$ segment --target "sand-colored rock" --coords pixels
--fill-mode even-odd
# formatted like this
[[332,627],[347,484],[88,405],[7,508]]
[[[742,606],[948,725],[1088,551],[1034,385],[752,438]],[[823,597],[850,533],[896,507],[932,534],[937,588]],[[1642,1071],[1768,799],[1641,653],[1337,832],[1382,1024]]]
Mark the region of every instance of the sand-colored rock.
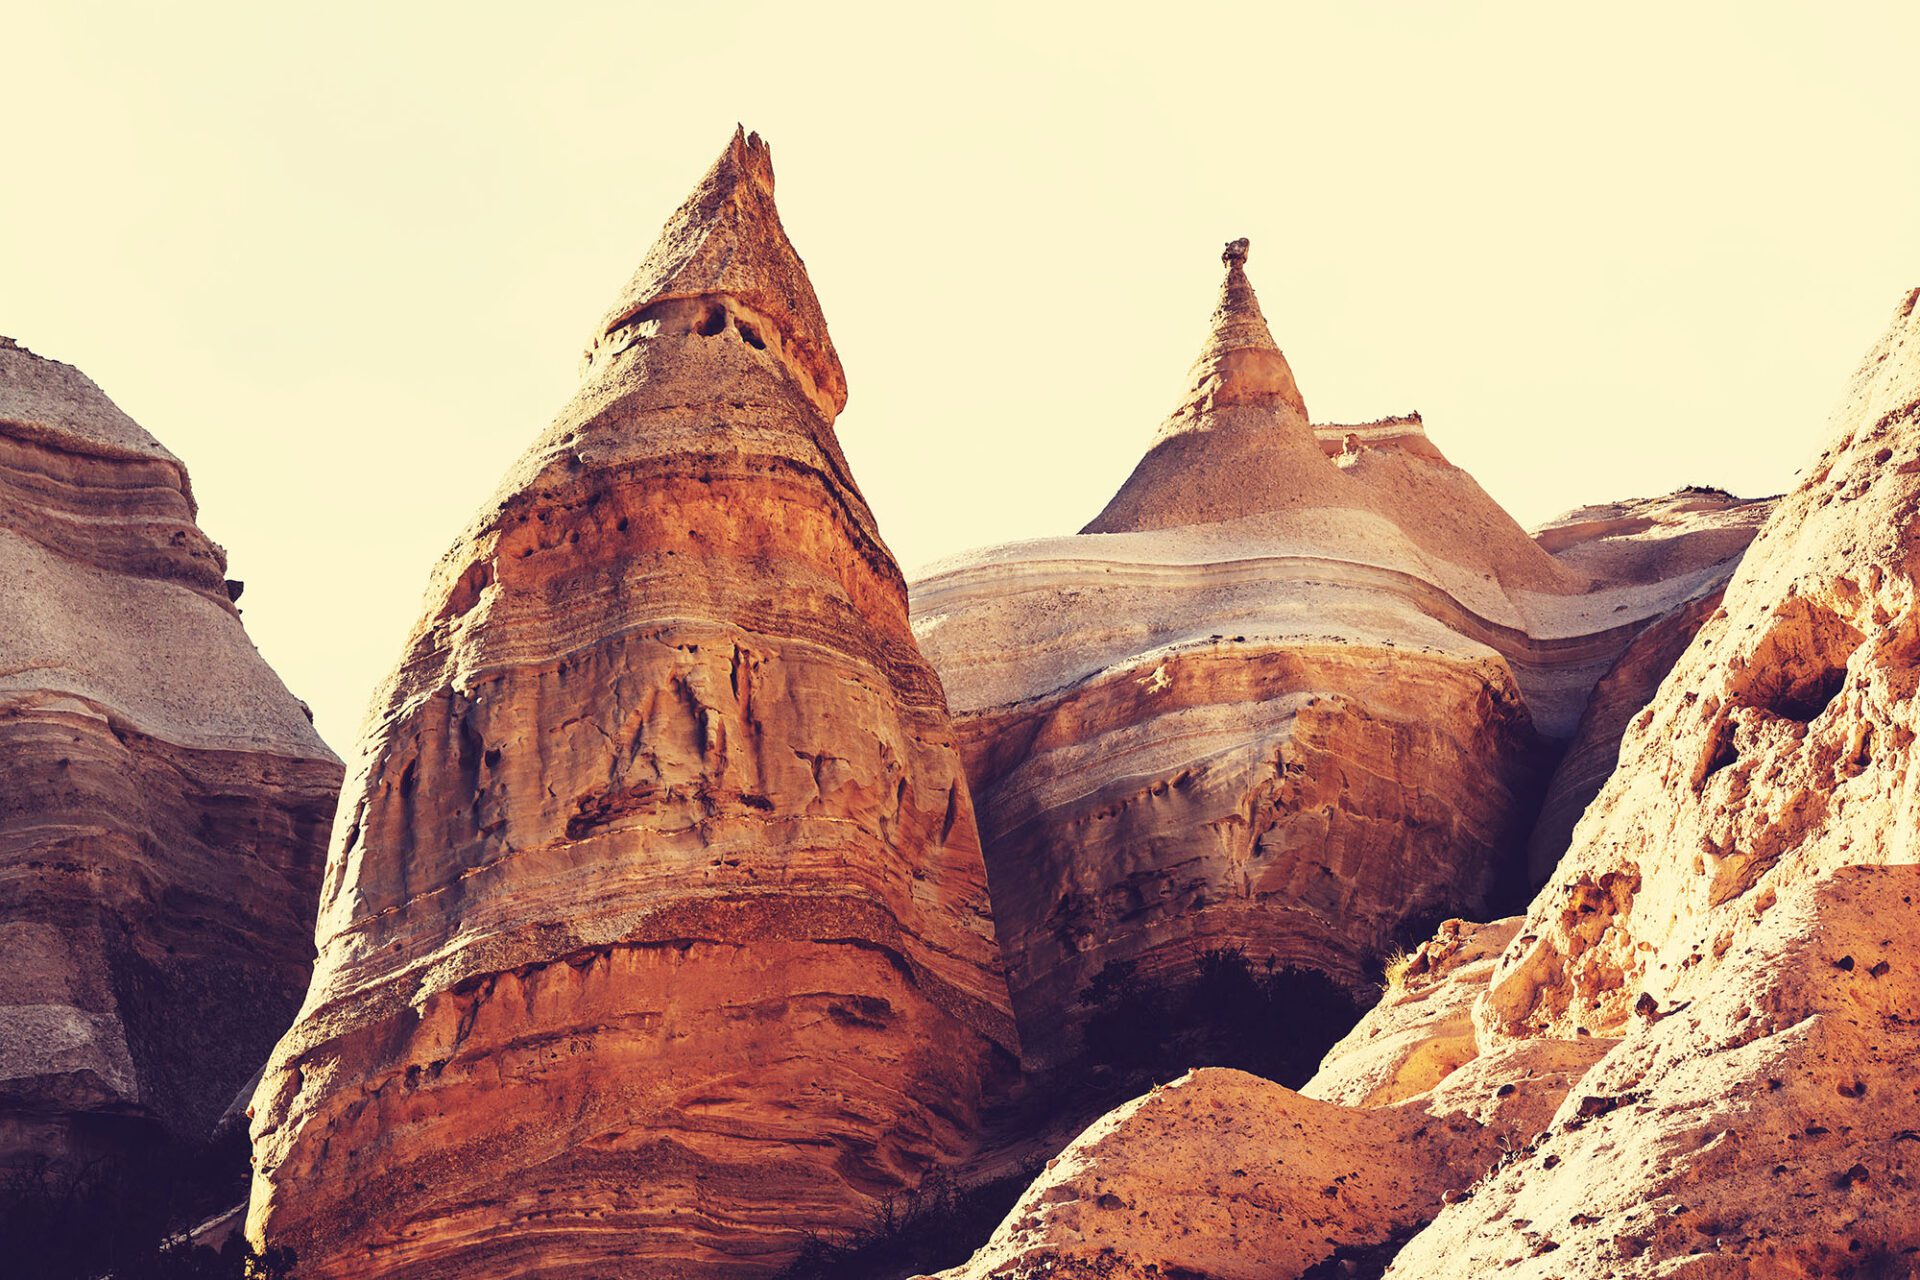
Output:
[[1208,948],[1239,947],[1256,960],[1320,970],[1360,994],[1404,931],[1456,913],[1484,913],[1492,891],[1518,900],[1526,886],[1518,856],[1560,742],[1572,736],[1592,690],[1643,626],[1722,584],[1744,541],[1703,502],[1656,503],[1630,530],[1619,516],[1576,520],[1558,540],[1611,573],[1601,578],[1528,535],[1434,445],[1417,413],[1356,426],[1314,426],[1246,278],[1244,241],[1226,251],[1226,278],[1187,391],[1125,486],[1081,535],[993,547],[938,564],[912,586],[915,630],[947,689],[981,820],[1010,985],[1029,1059],[1043,1065],[1071,1057],[1079,1044],[1080,995],[1109,963],[1131,963],[1146,980],[1176,982]]
[[1857,374],[1835,417],[1835,439],[1797,490],[1780,501],[1710,619],[1626,737],[1617,770],[1576,830],[1573,847],[1535,903],[1474,1012],[1483,1048],[1617,1035],[1619,1042],[1580,1083],[1537,1148],[1411,1241],[1393,1271],[1407,1277],[1495,1270],[1523,1277],[1907,1275],[1920,1257],[1913,1202],[1920,1094],[1909,1078],[1920,1008],[1920,950],[1908,925],[1920,886],[1911,745],[1920,672],[1914,549],[1920,541],[1920,295],[1913,292]]
[[[1579,1081],[1537,1143],[1449,1208],[1402,1250],[1390,1274],[1399,1277],[1501,1274],[1532,1280],[1640,1276],[1906,1276],[1920,1255],[1920,1089],[1910,1077],[1920,1038],[1920,950],[1907,923],[1920,892],[1920,867],[1851,866],[1789,885],[1706,980],[1685,983],[1685,997],[1652,1011]],[[1520,1045],[1574,1044],[1542,1037]]]
[[201,532],[185,467],[80,372],[0,338],[0,957],[0,1175],[46,1166],[57,1181],[169,1142],[204,1142],[235,1093],[257,1069],[297,1008],[311,967],[314,904],[341,766],[247,638],[224,577],[226,555]]
[[1681,978],[1707,972],[1759,922],[1753,906],[1792,885],[1852,864],[1905,860],[1916,846],[1908,751],[1920,634],[1912,562],[1920,488],[1920,328],[1909,298],[1891,332],[1868,357],[1836,415],[1835,439],[1798,490],[1781,499],[1726,590],[1725,598],[1623,741],[1618,768],[1576,830],[1574,845],[1533,907],[1516,949],[1502,964],[1485,1001],[1485,1026],[1500,1035],[1606,1033],[1631,1024],[1641,994],[1663,1002]]
[[1324,1058],[1317,1074],[1300,1091],[1307,1096],[1351,1106],[1387,1105],[1424,1093],[1480,1054],[1471,1015],[1500,955],[1520,929],[1518,916],[1482,925],[1455,919],[1443,923],[1433,938],[1414,949],[1384,990],[1381,999]]
[[[1398,1247],[1389,1275],[1410,1277],[1905,1276],[1920,1268],[1920,1088],[1909,1077],[1920,1028],[1920,943],[1908,926],[1920,893],[1920,824],[1910,752],[1920,671],[1920,290],[1859,371],[1836,417],[1837,438],[1796,491],[1778,502],[1714,609],[1625,736],[1618,767],[1578,827],[1572,848],[1524,918],[1480,926],[1452,920],[1416,952],[1375,1010],[1329,1054],[1306,1092],[1323,1101],[1313,1150],[1332,1150],[1384,1116],[1424,1113],[1495,1139],[1503,1154],[1401,1246],[1390,1229],[1412,1199],[1379,1217],[1371,1238]],[[1216,1123],[1182,1114],[1169,1124],[1129,1124],[1151,1098],[1115,1113],[1075,1145],[1089,1154],[1041,1179],[985,1250],[954,1277],[1044,1275],[1058,1253],[1091,1276],[1300,1274],[1282,1229],[1215,1231],[1191,1247],[1188,1202],[1239,1207],[1215,1171],[1271,1152],[1271,1136],[1238,1132],[1219,1148]],[[1118,1225],[1090,1214],[1108,1180],[1152,1170],[1134,1218]],[[1391,1178],[1409,1158],[1406,1139],[1378,1145],[1375,1171]],[[1278,1090],[1266,1112],[1292,1115],[1293,1097]]]
[[904,584],[832,436],[845,385],[805,270],[778,223],[768,148],[740,134],[678,213],[595,336],[580,390],[442,562],[400,665],[381,692],[344,799],[322,900],[320,962],[305,1006],[255,1096],[256,1179],[249,1234],[299,1251],[302,1277],[752,1276],[778,1269],[806,1233],[862,1224],[874,1199],[970,1152],[983,1088],[1013,1065],[1015,1048],[972,812],[940,688],[908,630]]
[[945,1280],[1094,1280],[1290,1280],[1343,1247],[1377,1245],[1430,1219],[1444,1194],[1468,1185],[1496,1156],[1494,1136],[1466,1117],[1436,1118],[1414,1106],[1357,1110],[1313,1100],[1252,1075],[1216,1068],[1194,1071],[1106,1114],[1052,1160],[983,1248],[962,1266],[942,1273]]
[[1503,950],[1516,936],[1522,920],[1514,917],[1482,925],[1454,919],[1443,923],[1433,937],[1412,952],[1378,1002],[1324,1058],[1315,1076],[1300,1090],[1304,1096],[1353,1107],[1382,1107],[1415,1100],[1434,1115],[1465,1115],[1489,1127],[1508,1151],[1527,1143],[1548,1124],[1564,1097],[1616,1040],[1597,1037],[1503,1042],[1484,1051],[1472,1016]]
[[1651,623],[1633,639],[1593,687],[1574,733],[1553,773],[1527,845],[1527,874],[1532,884],[1544,883],[1569,845],[1575,825],[1613,771],[1627,724],[1645,707],[1707,617],[1720,605],[1720,591],[1773,506],[1772,499],[1742,500],[1720,491],[1695,487],[1666,496],[1578,509],[1534,531],[1534,537],[1562,562],[1593,575],[1596,581],[1652,585],[1675,579],[1698,581],[1703,572],[1713,577],[1700,591]]

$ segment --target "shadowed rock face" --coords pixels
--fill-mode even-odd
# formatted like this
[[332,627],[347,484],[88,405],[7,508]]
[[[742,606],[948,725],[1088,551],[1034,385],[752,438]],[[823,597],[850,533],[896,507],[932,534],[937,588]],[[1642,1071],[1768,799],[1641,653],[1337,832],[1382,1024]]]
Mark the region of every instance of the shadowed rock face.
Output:
[[[1569,528],[1551,555],[1431,442],[1417,414],[1356,426],[1314,426],[1247,279],[1244,241],[1225,253],[1226,276],[1186,393],[1125,486],[1081,535],[990,548],[938,564],[912,588],[916,632],[945,683],[980,814],[999,933],[1025,1050],[1040,1065],[1071,1058],[1081,1039],[1082,995],[1109,964],[1130,964],[1147,982],[1178,983],[1210,948],[1241,948],[1257,962],[1318,969],[1357,994],[1369,993],[1381,954],[1445,916],[1520,899],[1528,886],[1519,855],[1560,744],[1575,732],[1591,690],[1643,626],[1721,583],[1744,542],[1704,516],[1649,515],[1629,534],[1620,521]],[[1576,777],[1562,790],[1575,814],[1586,798]]]
[[594,338],[580,390],[436,571],[424,616],[383,692],[344,800],[321,902],[321,957],[306,1005],[255,1095],[257,1172],[249,1232],[298,1250],[303,1276],[753,1276],[776,1270],[809,1232],[862,1224],[873,1200],[969,1153],[983,1086],[1012,1067],[1015,1049],[975,826],[940,687],[909,633],[902,580],[847,469],[830,427],[845,385],[804,268],[779,226],[767,147],[738,135],[680,211]]
[[0,957],[0,1174],[46,1165],[57,1179],[167,1141],[203,1142],[297,1009],[311,967],[313,910],[341,767],[247,638],[223,577],[226,556],[200,530],[185,467],[76,370],[0,339]]

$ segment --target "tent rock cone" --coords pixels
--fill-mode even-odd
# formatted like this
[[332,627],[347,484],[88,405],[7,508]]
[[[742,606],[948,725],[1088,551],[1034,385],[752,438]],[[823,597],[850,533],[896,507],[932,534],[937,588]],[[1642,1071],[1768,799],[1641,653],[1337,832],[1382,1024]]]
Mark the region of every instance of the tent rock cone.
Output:
[[[1572,846],[1524,915],[1479,926],[1452,920],[1421,948],[1299,1096],[1273,1085],[1253,1122],[1247,1084],[1198,1073],[1097,1122],[1048,1170],[954,1278],[1199,1276],[1253,1280],[1362,1271],[1399,1278],[1495,1275],[1519,1278],[1907,1276],[1920,1252],[1920,1094],[1910,1077],[1920,1040],[1920,940],[1910,922],[1920,894],[1914,741],[1920,682],[1920,291],[1913,292],[1856,375],[1834,418],[1832,441],[1795,491],[1779,501],[1715,606],[1621,742],[1617,767],[1575,830]],[[1381,1140],[1383,1123],[1423,1124]]]
[[970,1152],[982,1090],[1010,1070],[1016,1054],[970,802],[938,683],[909,633],[903,584],[831,431],[846,388],[816,297],[776,214],[768,147],[741,132],[681,208],[593,338],[580,390],[438,567],[426,611],[378,700],[344,799],[322,900],[316,980],[256,1094],[253,1237],[295,1248],[306,1277],[753,1276],[778,1271],[810,1232],[857,1226],[877,1199]]
[[[1613,555],[1602,577],[1549,553],[1432,443],[1418,414],[1353,426],[1315,426],[1247,277],[1248,243],[1234,240],[1224,252],[1225,278],[1185,391],[1128,481],[1080,535],[987,548],[936,565],[912,587],[916,631],[949,694],[981,821],[999,934],[1024,1047],[1036,1066],[1074,1062],[1102,975],[1168,988],[1191,980],[1207,951],[1238,949],[1256,963],[1318,971],[1359,997],[1368,993],[1380,958],[1414,928],[1524,892],[1519,850],[1557,747],[1574,733],[1590,690],[1642,627],[1723,582],[1752,525],[1715,539],[1646,518],[1633,527],[1664,556]],[[1619,523],[1569,530],[1566,543],[1593,560]]]

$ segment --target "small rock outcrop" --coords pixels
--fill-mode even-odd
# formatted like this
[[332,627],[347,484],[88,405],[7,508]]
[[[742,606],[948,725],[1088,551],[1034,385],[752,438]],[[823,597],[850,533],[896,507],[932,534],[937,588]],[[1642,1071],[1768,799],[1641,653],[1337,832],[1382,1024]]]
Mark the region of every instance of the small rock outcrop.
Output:
[[1264,1079],[1230,1069],[1196,1070],[1104,1115],[1050,1162],[982,1249],[963,1265],[942,1273],[943,1280],[1121,1280],[1204,1277],[1208,1280],[1283,1280],[1339,1254],[1408,1233],[1431,1218],[1448,1188],[1465,1187],[1494,1158],[1495,1138],[1465,1117],[1436,1117],[1414,1107],[1355,1110],[1309,1099]]
[[200,530],[186,468],[79,371],[0,338],[0,957],[0,1184],[47,1175],[55,1185],[142,1153],[205,1142],[227,1106],[260,1066],[298,1007],[311,968],[314,909],[341,766],[245,634],[225,576],[225,553]]
[[974,821],[939,682],[915,648],[902,580],[833,436],[846,384],[810,282],[777,217],[768,147],[740,133],[682,207],[595,334],[580,390],[438,567],[423,616],[382,692],[345,795],[322,900],[315,982],[256,1094],[252,1237],[297,1250],[302,1277],[747,1276],[776,1272],[806,1237],[863,1224],[875,1200],[970,1152],[983,1090],[1012,1068],[1016,1052]]
[[1210,950],[1237,949],[1257,962],[1322,972],[1356,994],[1369,993],[1382,954],[1446,916],[1525,900],[1521,851],[1560,746],[1575,734],[1592,690],[1643,627],[1719,586],[1744,545],[1739,533],[1715,541],[1681,518],[1649,519],[1630,549],[1620,523],[1568,533],[1562,547],[1608,545],[1605,575],[1528,535],[1431,441],[1417,413],[1354,426],[1315,426],[1247,278],[1245,241],[1227,246],[1225,279],[1186,392],[1127,483],[1081,535],[993,547],[939,564],[912,587],[916,634],[944,680],[981,819],[999,933],[1024,1046],[1034,1064],[1060,1064],[1079,1050],[1089,991],[1116,965],[1147,984],[1178,984]]

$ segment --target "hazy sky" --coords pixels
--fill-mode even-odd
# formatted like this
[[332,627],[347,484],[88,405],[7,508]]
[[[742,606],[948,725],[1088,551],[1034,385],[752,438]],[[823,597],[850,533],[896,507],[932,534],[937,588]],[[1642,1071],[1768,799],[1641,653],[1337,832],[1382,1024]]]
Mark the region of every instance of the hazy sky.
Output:
[[82,368],[191,467],[205,529],[228,548],[251,634],[342,753],[414,618],[430,566],[569,394],[590,328],[739,120],[773,144],[783,216],[813,275],[852,385],[841,438],[886,536],[906,568],[972,545],[1075,530],[1111,496],[1176,398],[1217,288],[1221,241],[1251,236],[1250,274],[1317,421],[1361,420],[1418,408],[1439,445],[1529,526],[1579,504],[1709,482],[1747,493],[1780,491],[1816,449],[1827,408],[1905,288],[1920,284],[1920,5],[1616,4],[908,5],[32,4],[11,2],[0,38],[5,184],[0,203],[0,332]]

